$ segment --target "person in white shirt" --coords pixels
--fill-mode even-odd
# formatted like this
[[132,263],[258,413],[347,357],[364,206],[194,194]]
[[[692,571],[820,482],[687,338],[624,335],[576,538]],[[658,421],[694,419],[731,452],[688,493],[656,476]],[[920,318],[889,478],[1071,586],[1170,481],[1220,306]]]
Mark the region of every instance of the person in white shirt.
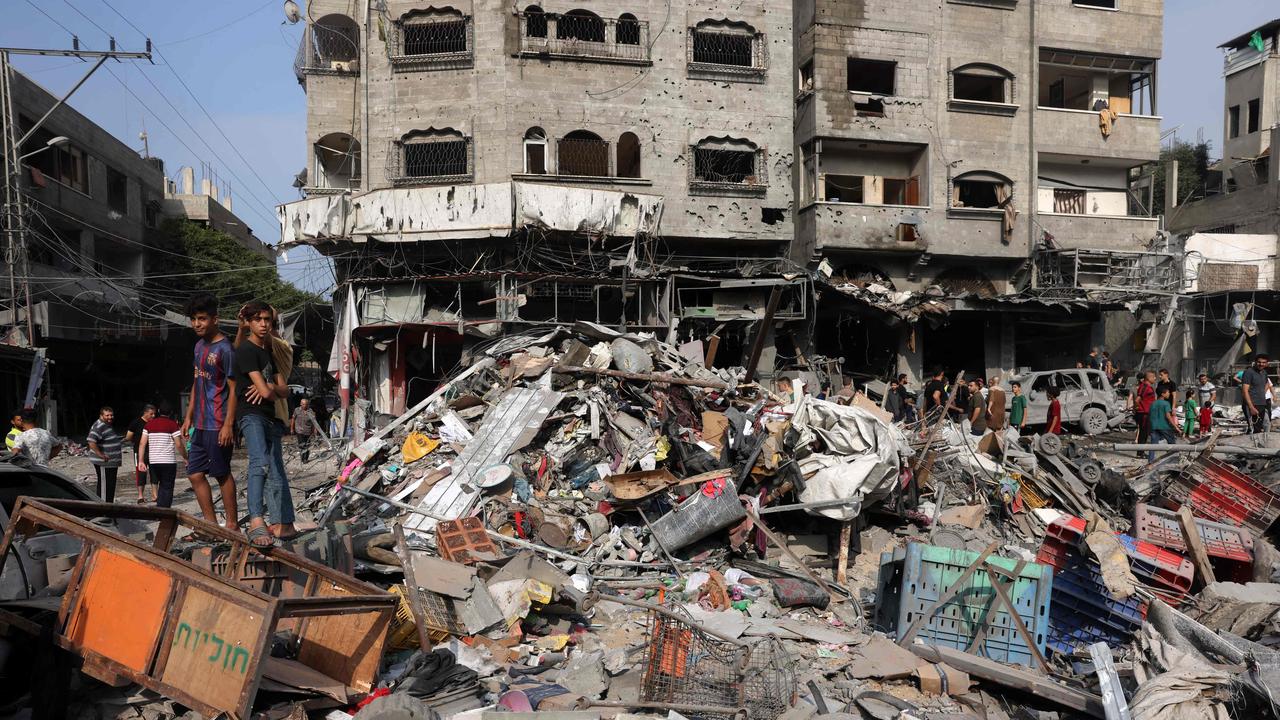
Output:
[[12,449],[12,454],[26,457],[33,465],[46,466],[50,460],[58,455],[62,448],[62,443],[45,429],[38,427],[35,410],[27,409],[22,412],[21,421],[23,431],[17,436]]

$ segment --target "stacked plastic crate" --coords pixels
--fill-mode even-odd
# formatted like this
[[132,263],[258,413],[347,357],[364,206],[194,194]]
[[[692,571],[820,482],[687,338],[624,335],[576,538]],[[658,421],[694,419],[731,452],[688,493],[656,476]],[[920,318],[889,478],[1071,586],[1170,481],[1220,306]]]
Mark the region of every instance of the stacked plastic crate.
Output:
[[[999,662],[1032,667],[1033,655],[1007,608],[999,600],[987,572],[980,569],[964,580],[959,592],[934,612],[915,637],[926,643],[983,655]],[[877,628],[900,640],[918,616],[931,610],[940,598],[961,581],[966,569],[978,559],[980,553],[913,543],[882,555],[875,620]],[[1049,624],[1049,604],[1054,582],[1052,568],[1036,563],[1025,563],[1007,593],[1041,654],[1045,651]],[[990,556],[988,563],[1011,573],[1017,567],[1018,561]]]
[[1280,495],[1230,465],[1210,457],[1200,457],[1182,472],[1172,475],[1164,495],[1180,504],[1190,505],[1195,516],[1230,525],[1245,527],[1255,535],[1263,535],[1280,515]]
[[[1196,518],[1197,530],[1214,570],[1215,577],[1220,580],[1243,583],[1253,580],[1254,539],[1249,531],[1233,525]],[[1135,509],[1133,535],[1137,538],[1179,553],[1185,553],[1186,547],[1176,513],[1162,508],[1139,503]]]

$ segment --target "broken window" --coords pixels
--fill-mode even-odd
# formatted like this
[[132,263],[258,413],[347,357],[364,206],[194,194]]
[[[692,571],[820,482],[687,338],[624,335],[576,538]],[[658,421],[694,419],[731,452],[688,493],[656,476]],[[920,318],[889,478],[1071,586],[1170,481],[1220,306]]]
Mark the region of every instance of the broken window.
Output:
[[640,143],[637,135],[631,132],[625,132],[620,136],[617,146],[617,177],[632,178],[642,178],[641,171]]
[[409,179],[421,178],[428,179],[442,179],[463,178],[470,175],[470,140],[453,129],[409,133],[401,143],[403,162],[403,168],[399,177]]
[[883,203],[887,205],[918,205],[920,201],[919,192],[919,178],[883,178]]
[[1155,112],[1155,90],[1154,83],[1155,59],[1080,53],[1043,47],[1040,51],[1038,101],[1040,107],[1095,111],[1107,107],[1119,114],[1136,114],[1149,115]]
[[556,35],[557,39],[575,39],[579,41],[605,43],[605,24],[599,16],[587,10],[576,9],[557,17],[557,28]]
[[755,33],[752,27],[744,23],[703,22],[692,29],[692,59],[693,63],[751,68],[758,66],[755,60]]
[[883,100],[873,97],[868,98],[863,101],[854,101],[854,107],[856,115],[860,117],[885,117]]
[[1082,189],[1057,188],[1053,189],[1054,208],[1053,213],[1064,214],[1085,214],[1086,208],[1086,191]]
[[558,174],[571,176],[606,177],[610,176],[609,165],[609,143],[590,131],[577,130],[560,139],[557,144],[557,152]]
[[952,99],[959,100],[990,103],[1009,103],[1011,99],[1010,87],[1011,81],[1009,74],[996,66],[982,65],[969,65],[954,70],[952,74]]
[[618,44],[639,45],[641,36],[641,28],[640,24],[634,15],[627,13],[623,13],[618,19],[615,30],[615,39]]
[[894,96],[895,88],[896,62],[850,58],[847,62],[847,89],[851,92],[867,93],[875,95]]
[[757,171],[757,162],[758,150],[751,142],[727,140],[705,140],[694,147],[693,181],[704,183],[756,185],[764,185]]
[[970,172],[956,177],[952,182],[951,208],[969,208],[998,209],[1009,198],[1011,183],[1004,177],[994,173]]
[[302,61],[302,70],[338,73],[353,72],[358,71],[358,60],[360,52],[359,39],[359,28],[351,18],[340,14],[331,14],[321,18],[310,25],[304,39],[305,56]]
[[526,37],[546,38],[548,34],[547,16],[539,6],[533,5],[527,7],[524,12],[525,28]]
[[468,20],[458,11],[431,11],[429,12],[411,12],[402,17],[400,25],[403,36],[401,55],[412,57],[464,53],[468,51]]
[[1228,113],[1228,137],[1234,139],[1240,135],[1240,106],[1236,105],[1229,108]]
[[1260,127],[1260,99],[1255,98],[1248,102],[1248,106],[1247,133],[1254,133],[1259,131]]
[[546,174],[547,170],[546,155],[546,147],[547,143],[545,131],[539,127],[533,127],[526,131],[523,142],[524,148],[524,172],[528,174]]
[[824,174],[824,201],[831,202],[864,203],[864,176]]
[[360,188],[361,166],[360,143],[350,135],[345,133],[329,133],[316,142],[314,146],[316,164],[315,187],[327,189],[356,189]]
[[799,66],[798,71],[798,86],[800,95],[814,91],[814,64],[812,58]]
[[107,180],[107,204],[114,211],[122,215],[128,215],[128,180],[126,175],[108,166],[106,170]]

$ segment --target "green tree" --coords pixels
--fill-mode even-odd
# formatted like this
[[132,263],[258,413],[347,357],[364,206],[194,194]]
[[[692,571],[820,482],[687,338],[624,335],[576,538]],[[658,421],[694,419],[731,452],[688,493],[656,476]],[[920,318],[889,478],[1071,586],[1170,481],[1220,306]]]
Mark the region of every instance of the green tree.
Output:
[[1204,197],[1209,163],[1209,142],[1193,143],[1178,141],[1171,146],[1162,148],[1159,161],[1154,174],[1154,213],[1162,213],[1165,206],[1166,186],[1166,167],[1168,162],[1176,160],[1178,164],[1178,177],[1177,198],[1179,204]]
[[[290,309],[309,301],[320,301],[319,296],[303,291],[281,279],[274,261],[244,247],[230,235],[187,220],[169,220],[163,226],[157,244],[166,252],[152,253],[146,288],[171,301],[203,291],[211,293],[221,301],[220,314],[224,317],[233,317],[243,303],[255,299],[263,300],[282,310]],[[180,303],[171,302],[176,311]]]

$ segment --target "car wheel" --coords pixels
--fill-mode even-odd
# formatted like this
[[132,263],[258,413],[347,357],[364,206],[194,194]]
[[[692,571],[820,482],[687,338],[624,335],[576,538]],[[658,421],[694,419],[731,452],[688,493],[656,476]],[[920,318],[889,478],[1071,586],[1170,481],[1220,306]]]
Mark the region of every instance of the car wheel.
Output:
[[1061,436],[1051,433],[1042,433],[1037,437],[1036,444],[1036,449],[1044,455],[1055,456],[1061,452],[1063,446]]
[[1087,483],[1091,485],[1095,485],[1101,480],[1104,473],[1104,469],[1101,463],[1093,459],[1086,459],[1077,463],[1077,471],[1081,478]]
[[1108,427],[1108,418],[1106,412],[1100,408],[1094,407],[1090,407],[1085,409],[1081,415],[1080,420],[1080,424],[1087,435],[1097,435],[1106,431]]

